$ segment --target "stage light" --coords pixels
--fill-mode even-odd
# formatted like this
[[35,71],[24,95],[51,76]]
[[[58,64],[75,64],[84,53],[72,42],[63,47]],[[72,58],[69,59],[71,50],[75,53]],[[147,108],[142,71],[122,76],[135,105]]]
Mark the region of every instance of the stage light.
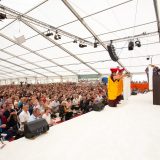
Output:
[[58,38],[61,39],[61,35],[58,35]]
[[50,30],[48,30],[46,34],[44,35],[48,37],[53,35],[52,31],[51,33]]
[[47,33],[46,36],[48,37],[53,35],[53,33]]
[[57,35],[55,33],[54,38],[56,40],[58,40],[59,39]]
[[0,20],[5,19],[7,18],[6,14],[0,13]]
[[140,47],[141,47],[141,42],[137,39],[135,42],[135,46]]
[[81,41],[79,44],[80,49],[81,48],[87,47],[87,45],[82,43]]
[[133,50],[134,48],[134,42],[132,41],[130,41],[128,45],[128,50]]
[[150,60],[150,57],[147,57],[146,60]]
[[76,38],[73,42],[73,43],[77,43],[77,39]]
[[87,47],[87,45],[81,44],[79,44],[79,47],[82,48]]
[[55,41],[56,40],[62,39],[61,38],[61,36],[56,34],[54,36]]
[[57,40],[61,39],[61,35],[58,34],[58,32],[57,30],[54,36],[54,39]]
[[98,44],[99,44],[97,40],[98,39],[95,39],[94,46],[94,48],[97,48]]

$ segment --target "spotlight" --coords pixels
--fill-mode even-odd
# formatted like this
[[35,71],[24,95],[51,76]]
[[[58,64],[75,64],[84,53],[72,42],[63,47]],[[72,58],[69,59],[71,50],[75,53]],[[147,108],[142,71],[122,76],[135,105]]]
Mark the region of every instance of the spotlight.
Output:
[[135,42],[135,46],[140,47],[141,47],[141,42],[137,39]]
[[61,36],[56,34],[55,33],[54,39],[57,40],[61,39]]
[[134,48],[134,42],[132,41],[130,41],[128,45],[128,50],[133,50]]
[[150,57],[147,57],[146,60],[150,60]]
[[58,34],[58,31],[56,31],[54,38],[56,40],[57,40],[61,39],[61,35]]
[[77,43],[77,39],[76,38],[73,42],[73,43]]
[[95,39],[94,46],[94,48],[97,48],[98,44],[99,44],[97,40],[98,39]]
[[53,35],[52,31],[51,33],[50,30],[48,30],[46,34],[44,35],[48,37]]
[[0,13],[0,21],[2,19],[6,19],[7,18],[6,14]]
[[61,35],[58,35],[58,38],[61,39]]
[[59,39],[56,33],[54,36],[55,41],[56,40],[58,40]]
[[48,37],[53,35],[53,33],[47,33],[46,36]]
[[79,47],[82,48],[87,47],[87,45],[85,44],[79,43]]

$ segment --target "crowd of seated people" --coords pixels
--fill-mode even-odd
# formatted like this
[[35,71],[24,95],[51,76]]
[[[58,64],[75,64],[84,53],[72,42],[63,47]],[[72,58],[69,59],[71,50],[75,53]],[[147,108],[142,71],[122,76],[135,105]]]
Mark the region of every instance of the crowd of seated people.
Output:
[[62,122],[70,119],[74,117],[88,112],[92,110],[92,106],[97,103],[103,101],[105,105],[106,96],[106,92],[102,85],[99,83],[94,84],[90,83],[80,82],[82,83],[55,83],[51,84],[17,85],[10,85],[0,86],[0,133],[6,133],[5,139],[10,140],[17,139],[23,136],[24,126],[25,123],[32,121],[38,118],[43,118],[47,121],[50,126],[57,124],[57,117],[61,123]]
[[132,92],[137,94],[138,93],[147,93],[149,90],[149,85],[147,81],[132,81],[131,84],[131,88]]

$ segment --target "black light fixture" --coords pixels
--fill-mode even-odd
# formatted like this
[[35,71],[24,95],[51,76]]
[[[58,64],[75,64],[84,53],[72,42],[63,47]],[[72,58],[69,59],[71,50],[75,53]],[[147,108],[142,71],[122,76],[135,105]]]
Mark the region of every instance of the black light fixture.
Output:
[[0,13],[0,20],[5,19],[7,18],[6,14]]
[[153,56],[148,56],[147,55],[146,60],[150,60],[150,64],[152,64],[152,60]]
[[59,35],[55,34],[54,37],[55,40],[57,40],[61,39],[61,35]]
[[77,43],[77,39],[74,39],[73,43]]
[[94,48],[97,48],[98,44],[99,44],[96,38],[95,37]]
[[150,57],[145,58],[148,60],[150,60]]
[[128,50],[133,50],[134,48],[134,43],[131,39],[128,45]]
[[61,39],[61,35],[58,35],[58,38]]
[[46,34],[44,35],[48,37],[53,35],[52,31],[51,33],[50,30],[48,30]]
[[54,36],[54,39],[57,40],[61,39],[61,35],[59,35],[57,29],[56,32]]
[[150,60],[150,56],[149,55],[146,59],[146,60]]
[[80,42],[79,45],[80,49],[81,48],[87,47],[86,43],[85,45],[84,42]]
[[141,42],[137,39],[135,42],[135,46],[140,47],[141,47]]

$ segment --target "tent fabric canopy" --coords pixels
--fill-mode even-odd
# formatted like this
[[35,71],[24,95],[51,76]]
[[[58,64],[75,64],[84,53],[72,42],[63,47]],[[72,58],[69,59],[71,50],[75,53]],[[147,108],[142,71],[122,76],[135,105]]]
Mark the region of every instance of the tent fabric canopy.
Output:
[[[107,50],[100,44],[95,48],[94,46],[95,38],[77,18],[63,1],[57,0],[34,0],[30,1],[22,0],[0,0],[0,13],[6,14],[7,18],[5,19],[1,19],[0,26],[0,80],[24,77],[51,77],[74,76],[92,74],[97,74],[101,75],[110,73],[110,69],[119,65],[116,62],[112,61]],[[122,65],[131,73],[135,74],[140,73],[144,73],[148,64],[160,65],[160,49],[159,36],[157,24],[159,23],[156,14],[154,3],[157,0],[104,0],[94,1],[78,0],[66,0],[71,5],[81,18],[91,29],[100,40],[106,45],[110,44],[110,40],[113,40],[113,44],[116,48],[116,52]],[[139,40],[141,44],[141,47],[134,46],[134,50],[128,51],[128,44],[131,40],[134,41]],[[17,38],[23,35],[25,38],[25,42],[21,43],[17,43]],[[61,39],[57,40],[55,39],[55,35],[60,35]],[[49,32],[54,34],[48,37],[44,35]],[[87,45],[87,47],[80,48],[78,44]]]

